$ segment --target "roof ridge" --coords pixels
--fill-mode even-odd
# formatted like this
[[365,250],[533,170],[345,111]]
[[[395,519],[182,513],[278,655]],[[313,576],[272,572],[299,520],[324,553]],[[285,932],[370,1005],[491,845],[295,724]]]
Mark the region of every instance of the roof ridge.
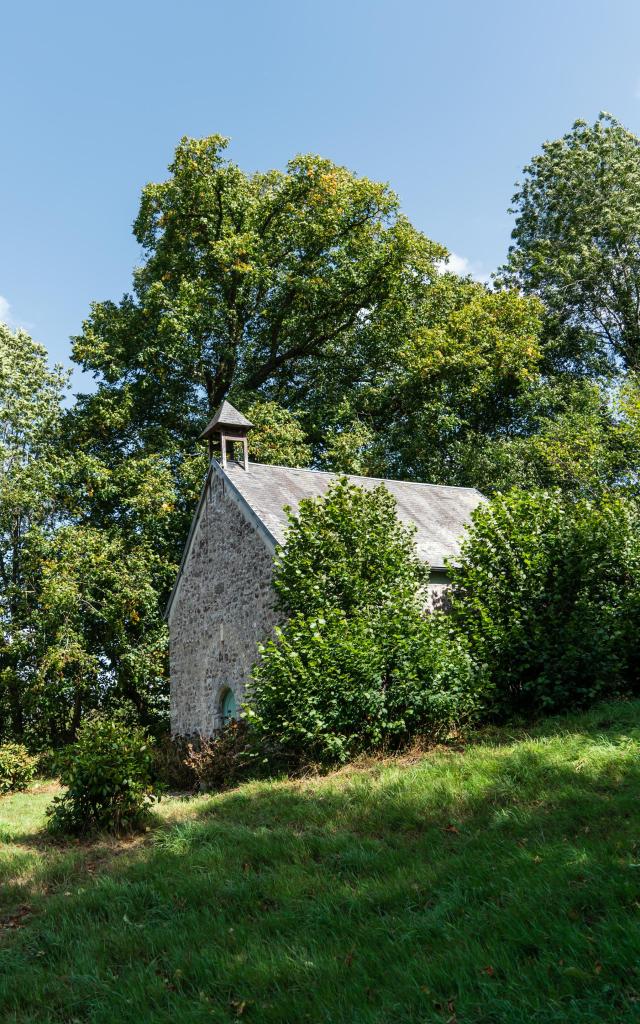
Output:
[[[280,469],[292,472],[310,473],[318,475],[368,480],[385,484],[390,483],[407,484],[413,486],[432,488],[447,488],[460,491],[471,491],[481,494],[477,487],[447,484],[438,484],[412,480],[375,477],[364,474],[358,474],[344,473],[339,471],[315,469],[310,467],[295,467],[276,464],[260,463],[249,460],[249,466],[260,467],[267,469]],[[227,465],[227,471],[231,465],[237,465],[242,468],[240,463],[229,461]]]

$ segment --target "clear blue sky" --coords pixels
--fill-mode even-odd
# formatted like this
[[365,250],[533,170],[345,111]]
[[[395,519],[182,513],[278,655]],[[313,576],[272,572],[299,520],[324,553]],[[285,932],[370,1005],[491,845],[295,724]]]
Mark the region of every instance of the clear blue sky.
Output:
[[92,299],[117,298],[129,287],[131,269],[140,256],[130,230],[143,184],[162,179],[178,138],[220,132],[232,137],[231,154],[246,170],[283,166],[294,153],[311,151],[326,155],[359,173],[391,182],[413,222],[430,236],[444,243],[477,274],[490,272],[503,260],[510,234],[509,201],[521,169],[543,140],[564,133],[578,116],[592,121],[602,108],[611,111],[631,129],[640,133],[640,4],[635,0],[462,0],[456,3],[426,0],[173,0],[109,0],[104,3],[29,0],[3,5],[0,74],[2,160],[0,164],[0,312],[31,330],[57,360],[68,361],[70,335],[78,331]]

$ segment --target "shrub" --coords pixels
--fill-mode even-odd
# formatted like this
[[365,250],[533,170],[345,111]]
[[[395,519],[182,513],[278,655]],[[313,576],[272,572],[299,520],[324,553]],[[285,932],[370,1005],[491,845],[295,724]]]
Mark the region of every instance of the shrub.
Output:
[[14,743],[8,743],[0,746],[0,794],[25,790],[35,777],[37,765],[37,759],[31,756],[24,746]]
[[132,831],[142,826],[147,819],[149,804],[157,795],[152,782],[153,758],[151,742],[142,728],[129,726],[117,718],[108,718],[94,713],[83,722],[78,731],[76,744],[67,749],[62,766],[61,781],[68,788],[62,796],[56,797],[48,812],[52,831],[75,835],[106,831],[118,834]]
[[401,525],[397,518],[395,500],[383,484],[369,490],[350,484],[346,478],[341,478],[330,486],[323,497],[301,500],[297,515],[290,514],[285,544],[277,553],[274,575],[274,584],[282,610],[289,616],[297,613],[314,616],[328,608],[341,608],[347,615],[363,613],[368,609],[379,609],[389,603],[412,600],[428,580],[429,569],[418,557],[414,540],[415,528]]
[[478,714],[484,685],[461,641],[451,639],[439,616],[427,620],[414,608],[392,616],[348,616],[340,609],[328,610],[318,619],[295,615],[263,648],[261,660],[254,670],[247,715],[256,736],[264,741],[277,737],[281,756],[289,759],[288,767],[311,761],[328,764],[342,762],[360,752],[383,745],[396,747],[419,733],[441,738]]
[[289,619],[262,648],[249,691],[247,717],[260,741],[276,740],[282,756],[300,763],[311,760],[330,763],[381,745],[399,745],[418,733],[442,735],[478,714],[486,679],[476,669],[462,639],[453,635],[442,616],[425,616],[422,603],[429,570],[417,556],[412,529],[398,523],[394,499],[382,484],[369,491],[342,480],[331,486],[323,497],[301,502],[297,517],[291,516],[285,546],[279,551],[273,579],[281,607]]
[[197,778],[189,762],[190,745],[187,739],[183,737],[172,737],[166,734],[156,740],[152,748],[153,762],[153,778],[162,786],[178,790],[193,790],[197,784]]
[[606,492],[597,499],[571,500],[555,492],[524,493],[517,491],[478,508],[458,566],[453,572],[452,624],[467,637],[477,659],[486,665],[495,686],[493,706],[498,714],[551,712],[581,706],[638,688],[640,661],[640,518],[635,501]]
[[263,773],[267,765],[272,771],[276,764],[275,752],[267,736],[263,745],[256,744],[256,736],[245,719],[238,721],[232,721],[211,738],[201,738],[197,741],[188,744],[185,761],[186,766],[196,779],[198,788],[202,791],[221,790],[228,788],[250,777],[255,777]]

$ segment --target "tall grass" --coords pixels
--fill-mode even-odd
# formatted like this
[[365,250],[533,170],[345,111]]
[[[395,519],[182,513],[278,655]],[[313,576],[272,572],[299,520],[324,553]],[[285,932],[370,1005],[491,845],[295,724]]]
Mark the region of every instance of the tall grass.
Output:
[[371,762],[322,778],[246,785],[223,795],[167,801],[157,828],[143,843],[55,846],[42,837],[43,794],[19,795],[0,802],[2,909],[6,921],[22,906],[31,909],[6,929],[0,948],[0,1019],[9,1022],[177,1022],[183,1024],[240,1019],[268,1024],[421,1024],[447,1021],[451,1024],[590,1024],[640,1020],[640,703],[607,706],[580,717],[550,722],[526,737],[495,734],[461,752],[435,752],[414,761]]

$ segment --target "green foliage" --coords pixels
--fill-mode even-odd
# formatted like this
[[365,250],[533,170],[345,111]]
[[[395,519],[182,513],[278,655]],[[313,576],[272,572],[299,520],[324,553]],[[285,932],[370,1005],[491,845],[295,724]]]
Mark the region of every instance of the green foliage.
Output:
[[37,759],[30,755],[27,749],[22,744],[8,743],[0,746],[0,794],[25,790],[31,782],[35,776],[37,767]]
[[133,231],[145,254],[144,264],[134,272],[134,290],[119,302],[96,303],[75,344],[75,359],[101,377],[101,399],[126,391],[132,422],[146,431],[153,424],[182,443],[194,437],[232,387],[291,406],[294,394],[313,386],[317,376],[329,376],[341,351],[354,347],[354,333],[364,347],[371,341],[361,314],[388,320],[436,271],[436,262],[446,251],[417,232],[399,212],[399,201],[387,185],[373,182],[316,155],[297,156],[285,169],[247,174],[224,155],[229,140],[217,135],[201,139],[182,138],[165,182],[145,186]]
[[158,612],[158,591],[165,569],[152,545],[142,540],[133,545],[127,543],[121,532],[101,530],[84,523],[61,527],[38,552],[37,562],[41,570],[37,588],[41,653],[33,684],[25,695],[25,713],[42,740],[46,734],[52,743],[73,739],[80,720],[91,709],[113,710],[127,700],[137,709],[138,719],[158,730],[167,713],[166,676],[166,631]]
[[473,663],[459,638],[450,637],[439,621],[425,620],[416,606],[401,609],[390,598],[378,614],[372,609],[348,616],[342,609],[327,609],[321,617],[296,615],[263,646],[261,660],[254,670],[247,711],[248,720],[259,737],[278,741],[281,759],[289,768],[301,762],[342,763],[360,752],[385,746],[396,747],[418,734],[444,739],[454,730],[478,716],[484,688]]
[[58,833],[80,835],[103,831],[119,834],[136,830],[146,823],[150,802],[158,795],[152,782],[153,762],[152,744],[147,734],[140,727],[127,725],[119,716],[107,717],[95,714],[86,719],[79,728],[76,742],[66,753],[61,772],[61,782],[67,787],[63,795],[56,797],[49,811],[51,830]]
[[[516,232],[503,292],[441,270],[447,251],[411,227],[391,189],[314,155],[297,157],[282,171],[246,173],[226,157],[224,138],[182,139],[166,181],[145,187],[134,230],[145,256],[134,275],[132,293],[118,302],[95,303],[74,348],[76,360],[96,377],[97,388],[64,413],[65,373],[48,370],[44,352],[23,332],[0,331],[0,739],[24,740],[33,750],[68,743],[88,710],[111,710],[126,700],[144,726],[161,735],[167,718],[167,633],[161,616],[176,572],[207,459],[194,442],[219,400],[228,395],[257,423],[249,441],[252,460],[388,477],[477,486],[487,494],[510,488],[558,488],[575,496],[596,496],[604,486],[637,493],[640,444],[638,385],[631,371],[620,381],[593,375],[618,364],[637,365],[638,140],[611,119],[601,118],[592,129],[582,124],[533,160],[516,199]],[[333,601],[359,600],[346,576],[304,556],[301,571],[315,571]],[[293,575],[282,597],[307,616],[325,607],[306,580],[296,606]],[[396,551],[381,578],[379,597],[399,565]],[[339,535],[324,538],[335,562]]]
[[547,411],[542,403],[540,365],[543,357],[540,342],[542,307],[536,299],[525,298],[515,292],[491,293],[483,286],[469,282],[448,280],[433,287],[424,302],[423,317],[396,352],[381,394],[378,388],[377,439],[373,449],[374,468],[378,475],[463,485],[497,486],[495,474],[479,480],[475,460],[479,446],[486,450],[509,439],[528,436],[539,429],[532,416]]
[[34,670],[34,634],[32,594],[33,580],[28,553],[34,537],[43,534],[51,535],[57,521],[56,497],[60,479],[64,476],[65,464],[57,448],[62,415],[61,403],[68,377],[59,368],[48,370],[45,350],[22,331],[13,332],[0,323],[0,739],[10,738],[21,739],[25,731],[23,695]]
[[290,514],[286,543],[276,555],[274,583],[281,607],[287,614],[314,614],[328,607],[340,607],[347,615],[368,608],[379,608],[388,601],[410,600],[428,580],[428,567],[419,559],[415,548],[413,528],[403,526],[397,521],[395,500],[383,484],[370,490],[351,485],[344,477],[331,484],[323,497],[301,500],[297,515]]
[[251,460],[259,463],[285,466],[306,467],[312,462],[312,450],[307,442],[305,433],[297,417],[286,409],[272,401],[256,400],[246,408],[245,414],[254,425],[249,436],[250,452]]
[[606,492],[596,499],[569,500],[558,492],[514,492],[478,508],[458,567],[453,569],[454,595],[452,621],[465,636],[477,660],[485,664],[495,688],[494,709],[502,714],[532,714],[588,705],[599,698],[637,690],[640,665],[640,514],[635,501]]
[[608,114],[602,114],[592,126],[579,120],[563,138],[543,144],[542,150],[524,170],[524,179],[513,199],[516,222],[504,279],[530,293],[540,295],[550,312],[550,342],[558,357],[579,361],[584,368],[594,367],[594,357],[603,354],[621,359],[627,367],[638,369],[640,360],[640,140]]
[[279,552],[273,577],[280,605],[288,620],[264,646],[253,673],[246,713],[255,735],[263,741],[275,742],[287,763],[344,761],[358,752],[387,744],[398,745],[419,732],[442,736],[479,713],[484,683],[460,640],[438,616],[426,617],[421,608],[429,569],[418,559],[411,530],[397,522],[394,500],[383,485],[367,491],[341,480],[331,485],[324,497],[302,501],[297,516],[291,516],[285,545]]

